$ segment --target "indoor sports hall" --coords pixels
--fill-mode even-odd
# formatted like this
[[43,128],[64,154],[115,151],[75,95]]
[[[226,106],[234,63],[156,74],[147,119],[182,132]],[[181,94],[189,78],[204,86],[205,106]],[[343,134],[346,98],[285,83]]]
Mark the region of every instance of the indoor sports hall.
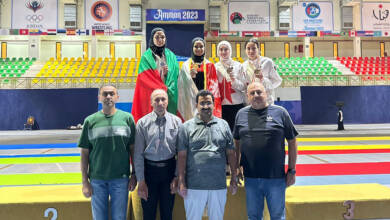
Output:
[[[220,60],[216,46],[222,41],[230,41],[232,59],[241,63],[247,61],[246,42],[253,37],[259,41],[259,56],[271,58],[282,81],[281,85],[275,89],[275,104],[282,106],[287,110],[298,131],[298,156],[296,168],[296,183],[286,189],[286,220],[390,219],[390,56],[390,0],[320,0],[312,1],[290,0],[43,0],[0,0],[0,112],[0,220],[36,219],[67,220],[92,219],[91,200],[84,197],[81,190],[80,149],[77,145],[85,117],[102,109],[102,104],[98,99],[99,88],[104,85],[115,85],[120,96],[115,108],[131,113],[135,88],[140,70],[141,57],[150,46],[151,31],[157,27],[164,28],[166,37],[166,47],[176,54],[179,69],[191,55],[191,40],[196,37],[205,38],[205,59],[216,65]],[[245,187],[240,185],[236,195],[228,194],[224,216],[225,220],[247,220]],[[142,220],[142,205],[136,190],[129,193],[127,220]],[[172,219],[186,220],[183,199],[176,195]],[[263,219],[270,219],[267,208]],[[205,209],[203,220],[210,219]],[[286,146],[286,169],[288,163]]]

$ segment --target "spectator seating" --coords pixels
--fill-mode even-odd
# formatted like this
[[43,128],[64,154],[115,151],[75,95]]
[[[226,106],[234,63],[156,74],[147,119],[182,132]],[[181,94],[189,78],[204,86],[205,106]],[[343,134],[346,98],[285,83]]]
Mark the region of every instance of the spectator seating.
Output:
[[101,58],[103,57],[89,59],[75,58],[74,57],[68,58],[66,57],[61,60],[57,60],[51,57],[37,74],[34,80],[35,83],[39,82],[40,78],[49,78],[48,81],[53,82],[58,78],[64,78],[65,83],[71,82],[71,80],[79,80],[82,84],[86,80],[94,80],[90,82],[100,83],[103,77],[106,82],[110,77],[109,82],[115,83],[117,79],[122,83],[128,83],[135,82],[138,72],[139,62],[134,58]]
[[341,62],[340,63],[344,65],[357,75],[364,75],[368,76],[362,79],[365,79],[370,80],[375,78],[377,80],[381,80],[390,79],[390,57],[340,57],[336,59]]
[[273,59],[278,68],[278,73],[283,76],[284,75],[297,76],[295,75],[302,76],[311,76],[326,75],[330,76],[335,75],[342,75],[342,73],[334,66],[330,63],[323,57],[306,58],[296,57],[290,58],[275,58]]
[[[21,58],[17,58],[13,57],[15,58],[0,58],[0,82],[7,83],[10,81],[10,78],[18,77],[22,77],[36,60],[36,58],[32,58],[32,59],[28,58],[24,58],[20,57]],[[2,79],[2,78],[6,78],[7,79]]]

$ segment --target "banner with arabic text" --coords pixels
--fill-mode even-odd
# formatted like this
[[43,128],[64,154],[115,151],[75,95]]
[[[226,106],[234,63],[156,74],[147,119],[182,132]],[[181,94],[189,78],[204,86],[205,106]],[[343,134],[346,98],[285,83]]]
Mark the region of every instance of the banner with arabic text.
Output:
[[362,6],[362,17],[361,15],[362,21],[361,19],[362,25],[362,29],[365,30],[379,31],[390,30],[390,3],[380,3],[376,2],[368,3],[364,2]]
[[229,26],[229,31],[270,31],[270,3],[267,1],[238,2],[230,1],[229,4],[228,16]]

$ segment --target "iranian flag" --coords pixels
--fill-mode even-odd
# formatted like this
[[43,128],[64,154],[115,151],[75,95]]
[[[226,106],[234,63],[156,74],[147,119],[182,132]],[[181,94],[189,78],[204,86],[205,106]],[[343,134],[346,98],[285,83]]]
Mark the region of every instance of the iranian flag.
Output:
[[173,52],[166,48],[164,53],[168,67],[168,73],[164,81],[161,78],[154,58],[150,47],[144,54],[141,59],[139,64],[139,68],[134,95],[132,109],[132,114],[136,123],[141,118],[152,111],[151,101],[150,97],[152,92],[156,89],[164,89],[168,94],[168,106],[167,110],[171,113],[176,115],[177,111],[178,91],[177,84],[177,80],[179,72],[179,67],[176,56]]

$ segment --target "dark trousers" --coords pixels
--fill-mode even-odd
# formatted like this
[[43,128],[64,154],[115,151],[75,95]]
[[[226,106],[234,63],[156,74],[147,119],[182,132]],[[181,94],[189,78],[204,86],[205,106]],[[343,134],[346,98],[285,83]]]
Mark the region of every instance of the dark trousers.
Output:
[[237,113],[240,109],[244,107],[244,105],[242,104],[238,104],[236,105],[222,105],[222,118],[227,121],[232,132],[234,127],[235,122],[235,118]]
[[170,193],[170,184],[173,179],[176,166],[176,162],[175,158],[164,161],[152,162],[154,161],[145,160],[145,179],[148,189],[148,201],[141,199],[142,209],[143,207],[143,220],[155,220],[156,218],[157,206],[159,202],[160,208],[160,220],[172,220],[172,214],[174,203],[175,195]]

